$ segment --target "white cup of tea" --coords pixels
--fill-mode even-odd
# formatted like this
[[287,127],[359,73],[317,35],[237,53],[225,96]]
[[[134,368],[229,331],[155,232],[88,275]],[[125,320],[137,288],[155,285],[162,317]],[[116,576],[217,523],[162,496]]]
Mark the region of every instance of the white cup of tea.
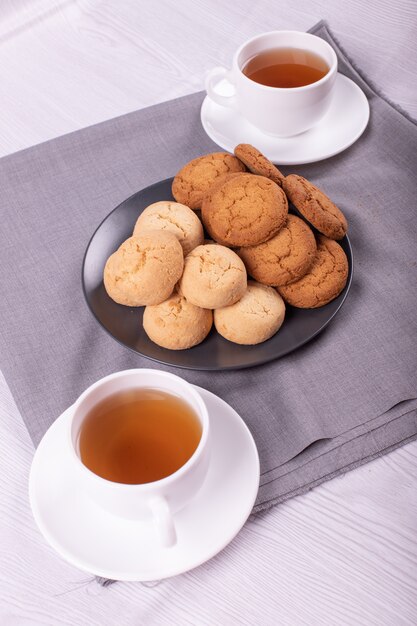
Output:
[[[208,72],[205,84],[208,97],[221,106],[233,108],[262,132],[279,137],[287,137],[299,134],[311,128],[319,122],[329,108],[337,74],[337,57],[332,47],[321,38],[308,33],[295,31],[272,31],[252,38],[239,47],[233,57],[231,69],[216,67]],[[221,81],[228,83],[228,95],[221,94],[218,88]]]
[[170,373],[148,369],[134,369],[117,372],[101,379],[84,391],[74,404],[68,432],[70,452],[80,485],[96,503],[110,513],[131,520],[145,520],[154,525],[163,546],[170,547],[176,544],[175,513],[190,503],[202,486],[208,470],[210,453],[209,418],[205,403],[196,389],[180,377]]

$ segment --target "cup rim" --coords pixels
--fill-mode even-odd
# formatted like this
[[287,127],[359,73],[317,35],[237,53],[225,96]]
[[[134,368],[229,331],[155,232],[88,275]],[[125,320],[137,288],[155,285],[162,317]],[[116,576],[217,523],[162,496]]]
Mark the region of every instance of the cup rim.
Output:
[[[257,88],[268,91],[272,91],[284,93],[288,92],[291,93],[310,90],[317,87],[326,82],[337,72],[338,62],[336,52],[328,42],[314,34],[302,31],[290,30],[275,30],[265,32],[257,35],[247,40],[239,46],[233,56],[232,64],[237,70],[244,81],[257,86]],[[246,46],[258,40],[270,35],[279,35],[287,34],[305,36],[308,38],[318,39],[330,52],[332,59],[331,65],[327,73],[319,80],[304,86],[296,87],[275,87],[267,85],[263,85],[254,81],[244,74],[238,62],[239,56]]]
[[[71,407],[72,411],[67,430],[68,442],[71,451],[71,455],[81,470],[88,476],[103,484],[111,485],[114,488],[125,490],[143,490],[144,492],[162,488],[168,486],[179,478],[189,470],[197,461],[201,455],[207,443],[209,427],[209,417],[207,407],[203,399],[197,390],[186,380],[175,374],[154,369],[146,368],[133,368],[131,369],[118,371],[108,375],[96,381],[83,391]],[[121,483],[109,480],[100,476],[91,470],[83,463],[74,446],[72,435],[72,425],[77,410],[81,404],[89,394],[99,387],[105,384],[111,380],[134,374],[139,372],[150,374],[159,376],[163,378],[178,379],[187,387],[190,394],[194,399],[199,408],[199,418],[202,425],[202,432],[200,440],[194,452],[188,460],[174,472],[165,477],[152,482],[140,483]],[[146,388],[162,389],[162,387],[152,387],[146,386]]]

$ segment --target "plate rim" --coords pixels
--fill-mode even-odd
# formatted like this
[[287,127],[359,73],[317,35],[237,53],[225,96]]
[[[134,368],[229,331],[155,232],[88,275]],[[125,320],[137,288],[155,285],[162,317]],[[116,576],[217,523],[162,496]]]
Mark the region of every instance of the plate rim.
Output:
[[[124,348],[126,348],[135,354],[162,365],[172,367],[193,371],[212,371],[216,372],[241,370],[264,365],[284,357],[298,350],[304,345],[312,340],[326,328],[338,313],[345,302],[350,291],[353,280],[354,270],[354,257],[351,243],[347,233],[344,237],[350,254],[351,260],[350,264],[348,258],[348,279],[344,289],[344,294],[336,309],[328,319],[312,334],[298,343],[291,349],[278,356],[273,355],[259,361],[233,365],[220,366],[208,365],[185,365],[171,362],[145,354],[126,344],[110,332],[97,316],[90,304],[86,291],[84,279],[84,274],[86,259],[91,245],[96,234],[109,217],[124,204],[141,192],[150,190],[155,187],[173,180],[174,177],[168,177],[138,190],[123,200],[104,217],[94,231],[89,240],[84,253],[81,268],[81,280],[83,295],[88,308],[93,317],[100,326],[108,335],[112,339]],[[175,351],[165,349],[170,353]],[[128,308],[141,308],[139,307],[125,307]]]

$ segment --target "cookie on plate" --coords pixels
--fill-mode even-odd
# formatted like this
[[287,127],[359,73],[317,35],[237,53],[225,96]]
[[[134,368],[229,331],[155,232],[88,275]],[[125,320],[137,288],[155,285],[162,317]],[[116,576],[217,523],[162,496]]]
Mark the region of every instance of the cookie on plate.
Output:
[[300,279],[310,268],[314,260],[317,246],[313,232],[303,220],[289,213],[285,224],[274,237],[263,243],[253,246],[241,248],[236,251],[245,264],[248,274],[263,284],[274,286],[282,286]]
[[317,243],[317,250],[314,262],[308,273],[299,280],[290,284],[277,288],[282,297],[291,305],[301,308],[317,308],[325,305],[337,297],[345,287],[348,276],[348,261],[345,252],[337,242],[320,234]]
[[188,207],[180,203],[169,201],[160,201],[147,206],[137,220],[134,228],[133,235],[135,236],[147,230],[163,230],[171,232],[176,236],[182,246],[185,257],[192,249],[203,243],[204,238],[203,227],[197,215]]
[[115,302],[127,306],[138,306],[161,303],[169,297],[182,274],[184,262],[182,247],[175,235],[169,232],[158,230],[160,231],[148,231],[137,236],[129,238],[121,244],[117,251],[110,256],[105,265],[104,272],[104,285],[108,294]]
[[202,342],[211,330],[213,318],[212,311],[198,307],[190,303],[182,296],[176,293],[160,304],[146,306],[143,317],[143,326],[146,333],[153,342],[162,347],[173,350],[181,350],[190,348]]
[[276,166],[256,148],[249,144],[240,144],[235,147],[234,152],[235,156],[241,160],[248,169],[252,173],[266,177],[272,180],[276,183],[281,186],[284,176]]
[[260,284],[254,281],[248,281],[247,291],[237,303],[214,311],[214,321],[217,332],[229,341],[244,345],[254,345],[267,340],[277,332],[283,323],[285,315],[285,303],[276,290],[271,287]]
[[342,212],[320,189],[303,177],[295,174],[291,174],[285,178],[282,184],[284,190],[288,198],[298,210],[319,232],[332,239],[339,240],[345,236],[348,227],[346,218]]
[[243,173],[226,179],[222,184],[214,185],[204,198],[202,209],[202,220],[210,236],[220,244],[236,247],[256,245],[265,241],[274,236],[285,223],[288,212],[288,203],[284,192],[277,184],[265,177],[247,173]]
[[204,308],[212,309],[232,304],[241,298],[247,287],[247,276],[244,264],[235,252],[223,246],[211,243],[196,247],[185,259],[184,270],[178,286],[179,293],[194,305]]
[[224,152],[216,152],[196,158],[185,165],[175,176],[172,185],[172,194],[177,202],[184,204],[192,209],[197,209],[201,208],[203,198],[213,183],[218,177],[229,173],[245,171],[245,167],[241,161],[231,154]]

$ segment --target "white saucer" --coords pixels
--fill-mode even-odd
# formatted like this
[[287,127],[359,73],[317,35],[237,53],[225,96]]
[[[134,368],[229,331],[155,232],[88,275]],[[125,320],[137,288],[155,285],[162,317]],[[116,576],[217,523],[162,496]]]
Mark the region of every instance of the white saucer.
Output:
[[197,387],[208,407],[212,439],[212,453],[209,472],[202,488],[190,505],[175,515],[178,542],[173,548],[162,548],[152,524],[128,521],[105,512],[87,498],[73,474],[66,442],[66,429],[72,408],[67,409],[54,423],[44,436],[35,453],[30,473],[29,488],[30,500],[35,521],[47,541],[63,558],[80,569],[96,575],[116,580],[143,581],[158,580],[185,572],[203,563],[221,551],[238,533],[252,510],[258,490],[260,473],[258,453],[250,431],[237,413],[227,404],[209,391]]
[[[359,138],[366,128],[369,118],[369,103],[363,91],[350,79],[339,73],[336,80],[334,94],[329,111],[316,127],[299,135],[288,138],[277,138],[260,131],[233,109],[220,106],[206,96],[201,109],[201,121],[204,129],[210,138],[225,150],[233,153],[234,147],[240,143],[249,143],[255,146],[277,165],[291,165],[311,163],[336,155],[350,146]],[[221,94],[221,84],[217,88]]]

